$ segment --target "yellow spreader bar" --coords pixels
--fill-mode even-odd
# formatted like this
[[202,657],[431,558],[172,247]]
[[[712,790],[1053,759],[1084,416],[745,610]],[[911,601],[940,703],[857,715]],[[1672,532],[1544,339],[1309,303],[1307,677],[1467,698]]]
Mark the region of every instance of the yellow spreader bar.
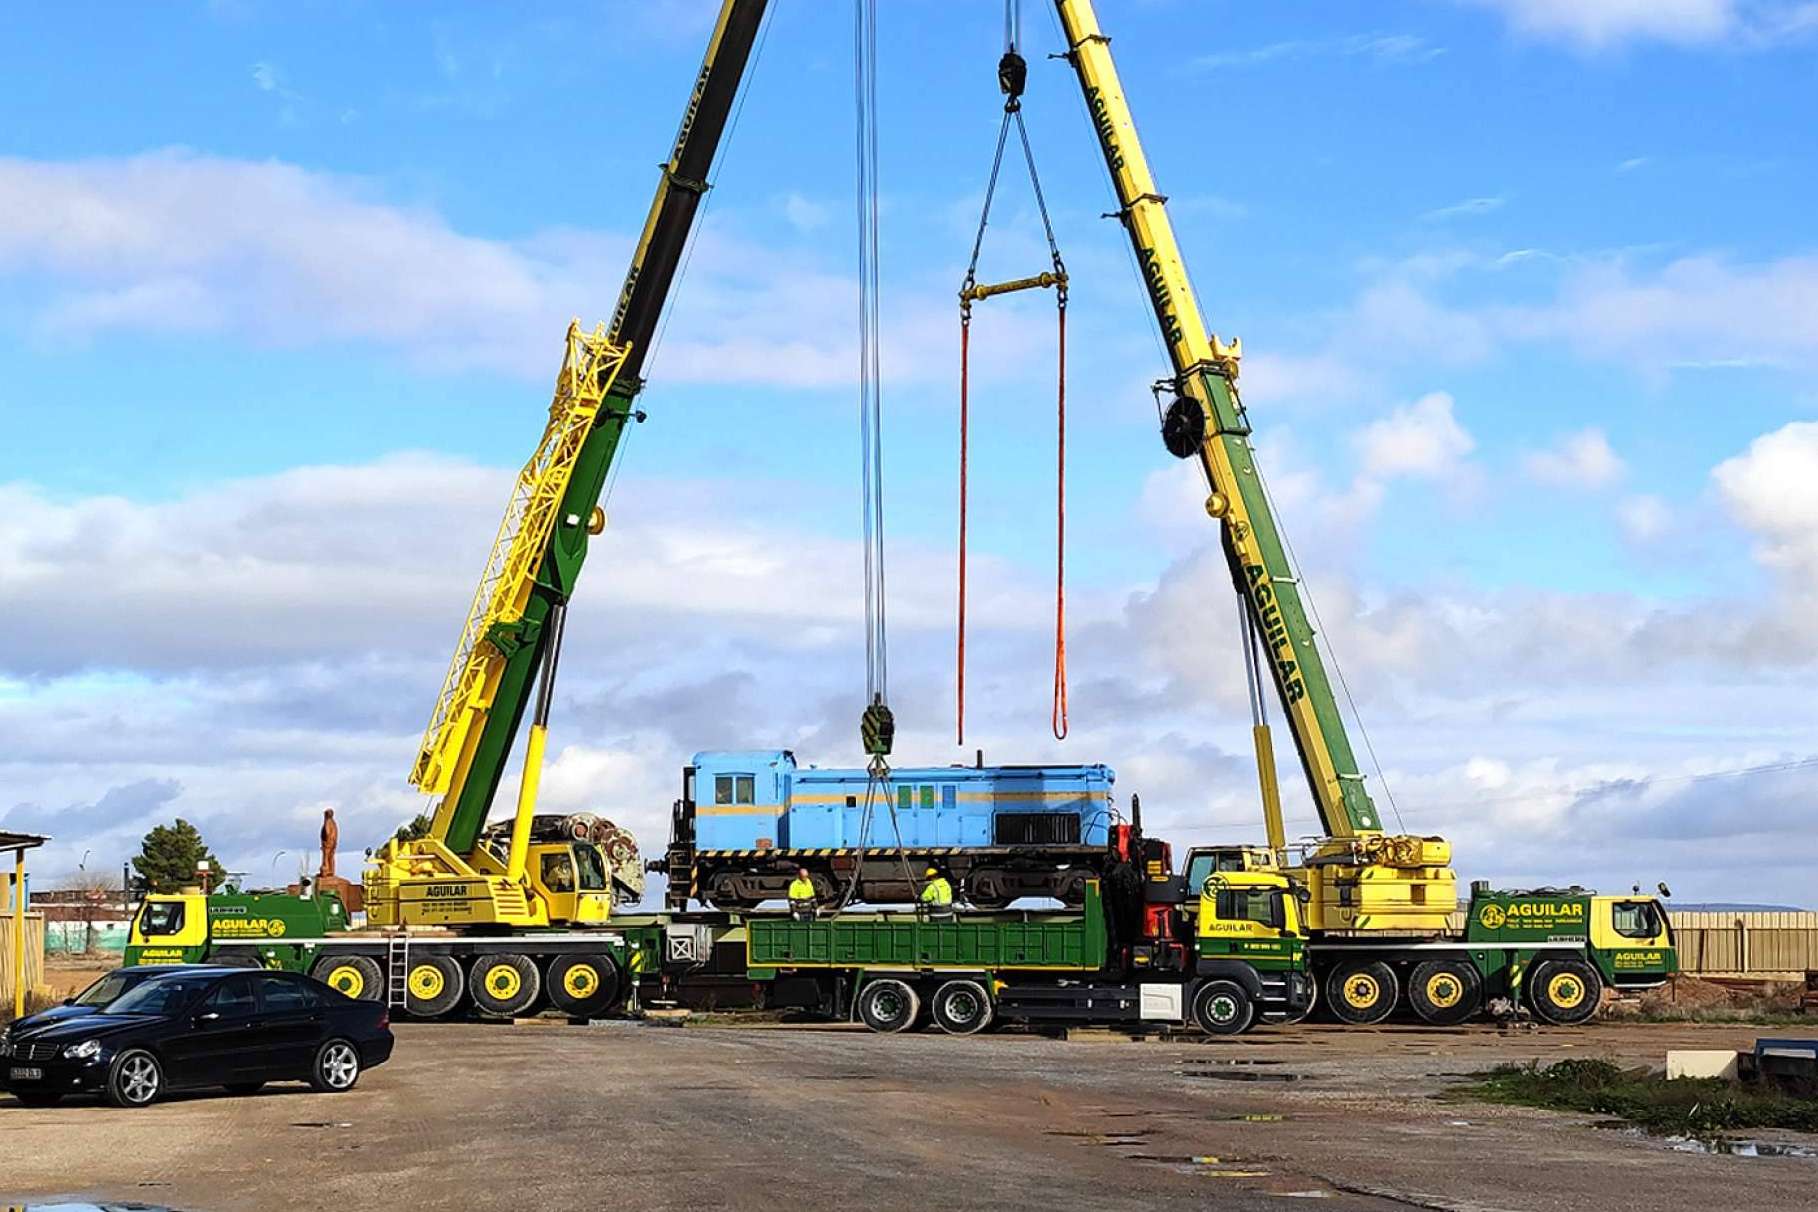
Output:
[[470,736],[490,708],[503,670],[504,656],[485,638],[495,625],[513,623],[522,617],[580,451],[603,401],[625,360],[629,349],[609,342],[603,323],[587,334],[576,320],[568,328],[565,355],[550,408],[548,425],[534,454],[520,471],[409,779],[427,795],[448,793]]

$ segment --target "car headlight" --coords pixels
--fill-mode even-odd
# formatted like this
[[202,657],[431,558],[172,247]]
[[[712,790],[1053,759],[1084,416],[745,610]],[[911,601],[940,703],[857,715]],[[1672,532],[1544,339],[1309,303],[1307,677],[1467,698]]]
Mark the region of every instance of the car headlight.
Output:
[[64,1058],[77,1060],[92,1059],[100,1054],[102,1046],[100,1040],[92,1039],[64,1047],[62,1054]]

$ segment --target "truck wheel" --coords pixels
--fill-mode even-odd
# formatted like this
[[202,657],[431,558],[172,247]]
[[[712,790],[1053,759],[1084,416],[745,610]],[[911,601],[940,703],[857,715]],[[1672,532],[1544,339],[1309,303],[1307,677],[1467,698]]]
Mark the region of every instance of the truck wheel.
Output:
[[1430,960],[1418,964],[1411,973],[1408,994],[1411,1005],[1422,1020],[1432,1025],[1447,1026],[1461,1023],[1476,1013],[1481,999],[1481,980],[1475,967],[1467,962],[1455,960]]
[[892,1033],[903,1031],[915,1023],[920,1014],[920,999],[913,988],[901,980],[886,978],[871,981],[858,994],[857,1012],[861,1020],[875,1032]]
[[426,1018],[436,1018],[448,1014],[458,1005],[465,990],[465,981],[461,966],[450,956],[431,955],[412,960],[406,975],[406,1010],[410,1015]]
[[931,999],[931,1017],[942,1030],[951,1035],[968,1035],[983,1030],[993,1019],[993,1007],[988,993],[982,984],[974,980],[956,979],[942,984]]
[[1351,961],[1334,968],[1325,981],[1325,994],[1334,1014],[1340,1021],[1352,1025],[1368,1025],[1381,1022],[1393,1011],[1399,997],[1398,982],[1392,969],[1385,963],[1378,961]]
[[550,1001],[556,1008],[573,1017],[588,1018],[608,1013],[618,1005],[623,984],[619,966],[609,954],[560,955],[551,960],[548,971],[547,986]]
[[473,1002],[482,1013],[497,1017],[514,1017],[524,1013],[535,1003],[541,991],[541,984],[536,966],[527,956],[515,953],[490,953],[477,957],[471,970],[470,986]]
[[1529,1001],[1538,1017],[1553,1025],[1578,1025],[1592,1017],[1601,1002],[1602,980],[1596,969],[1582,959],[1545,959],[1535,966],[1528,978]]
[[1253,1001],[1241,986],[1232,981],[1214,980],[1201,985],[1193,997],[1192,1012],[1194,1022],[1207,1034],[1226,1035],[1240,1034],[1250,1026],[1255,1014]]
[[310,970],[310,975],[355,1000],[382,1001],[385,996],[385,977],[377,962],[369,957],[361,955],[330,955],[318,959]]

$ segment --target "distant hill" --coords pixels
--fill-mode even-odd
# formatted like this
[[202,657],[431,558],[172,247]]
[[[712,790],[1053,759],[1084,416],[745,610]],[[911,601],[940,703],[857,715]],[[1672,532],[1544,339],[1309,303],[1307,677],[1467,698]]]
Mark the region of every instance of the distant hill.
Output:
[[1667,907],[1672,912],[1808,912],[1800,907],[1776,904],[1737,903],[1725,902],[1683,903],[1669,900]]

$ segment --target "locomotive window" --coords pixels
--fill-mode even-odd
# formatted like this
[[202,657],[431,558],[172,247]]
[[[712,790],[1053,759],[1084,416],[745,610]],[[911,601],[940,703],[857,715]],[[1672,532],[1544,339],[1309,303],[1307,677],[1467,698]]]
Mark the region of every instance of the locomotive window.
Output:
[[739,804],[754,804],[754,776],[748,775],[737,775],[736,780],[736,791],[735,802]]
[[941,805],[943,810],[952,811],[956,808],[957,798],[957,788],[952,785],[946,785],[941,788]]
[[921,785],[920,790],[920,807],[926,810],[932,810],[935,806],[935,787],[931,785]]
[[898,788],[898,807],[900,811],[909,811],[913,805],[913,787],[905,785]]
[[719,804],[729,804],[733,802],[733,781],[731,775],[716,775],[715,780],[715,792],[714,803]]
[[854,808],[858,806],[857,797],[853,795],[849,795],[845,797],[845,806],[848,808]]

